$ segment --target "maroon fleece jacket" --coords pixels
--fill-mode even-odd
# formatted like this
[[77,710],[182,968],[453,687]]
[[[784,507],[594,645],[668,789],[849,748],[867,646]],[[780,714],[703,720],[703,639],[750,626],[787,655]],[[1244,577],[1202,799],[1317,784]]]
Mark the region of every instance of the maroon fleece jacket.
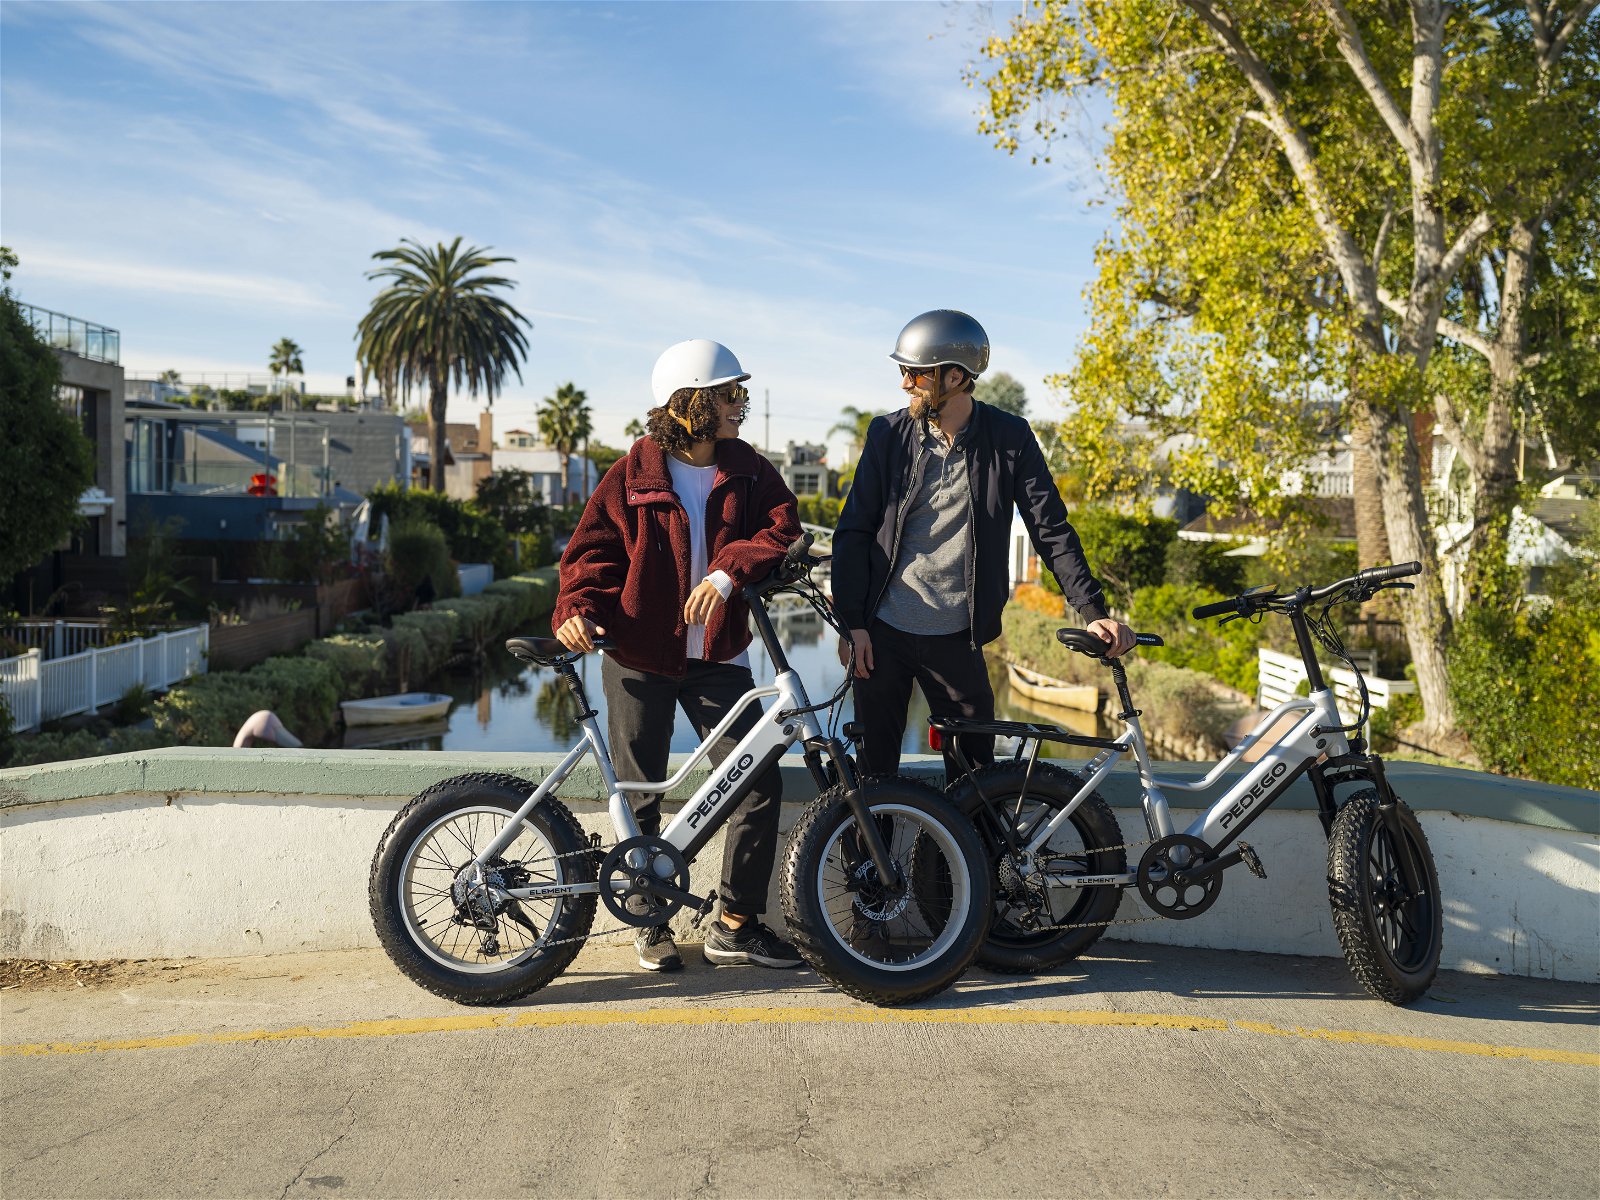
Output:
[[[700,579],[689,579],[691,552],[687,514],[672,486],[666,453],[647,435],[609,469],[589,500],[561,561],[559,594],[551,621],[554,628],[574,616],[584,616],[604,629],[617,661],[632,669],[679,677],[687,671],[685,603]],[[724,661],[737,656],[751,641],[747,606],[739,589],[768,575],[801,533],[796,498],[772,464],[741,439],[716,442],[716,474],[706,507],[707,571],[723,570],[732,579],[733,591],[709,618],[704,646],[707,661]]]

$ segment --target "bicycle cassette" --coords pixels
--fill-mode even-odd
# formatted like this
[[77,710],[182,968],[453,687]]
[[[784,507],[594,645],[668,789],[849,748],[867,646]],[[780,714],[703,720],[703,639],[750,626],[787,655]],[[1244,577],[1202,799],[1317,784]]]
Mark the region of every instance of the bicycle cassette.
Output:
[[1141,898],[1150,909],[1162,917],[1181,920],[1196,917],[1210,908],[1220,894],[1222,875],[1220,871],[1198,880],[1188,878],[1187,873],[1202,865],[1211,855],[1211,847],[1201,839],[1185,834],[1173,834],[1155,841],[1141,858],[1137,873],[1137,885]]
[[659,837],[645,835],[620,841],[603,859],[598,874],[601,899],[611,913],[626,924],[638,927],[665,925],[682,906],[680,901],[659,897],[649,890],[649,883],[660,882],[687,893],[690,879],[689,867],[681,852],[672,844]]

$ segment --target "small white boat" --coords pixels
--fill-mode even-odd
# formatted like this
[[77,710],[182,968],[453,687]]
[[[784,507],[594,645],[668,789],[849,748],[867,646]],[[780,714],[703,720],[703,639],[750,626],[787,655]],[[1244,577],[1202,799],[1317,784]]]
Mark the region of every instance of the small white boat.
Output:
[[419,722],[445,716],[452,702],[450,695],[428,692],[410,692],[342,702],[341,706],[346,726],[360,726]]
[[1075,685],[1022,668],[1013,663],[1007,663],[1010,688],[1019,695],[1030,699],[1060,707],[1089,712],[1097,712],[1099,705],[1099,690],[1093,685]]

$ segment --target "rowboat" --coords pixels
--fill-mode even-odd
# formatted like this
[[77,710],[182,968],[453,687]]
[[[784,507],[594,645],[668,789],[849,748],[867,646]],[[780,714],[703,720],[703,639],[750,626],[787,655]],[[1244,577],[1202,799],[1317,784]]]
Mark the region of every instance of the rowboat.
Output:
[[429,692],[410,692],[342,702],[341,706],[346,726],[359,726],[418,722],[445,716],[453,700],[449,695]]
[[1093,685],[1076,685],[1028,670],[1013,663],[1008,663],[1009,686],[1018,695],[1055,706],[1094,713],[1099,708],[1099,690]]

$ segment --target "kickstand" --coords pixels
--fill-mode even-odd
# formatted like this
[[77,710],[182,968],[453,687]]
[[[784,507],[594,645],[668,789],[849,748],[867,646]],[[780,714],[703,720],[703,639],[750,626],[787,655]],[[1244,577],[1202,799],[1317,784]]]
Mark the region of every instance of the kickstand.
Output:
[[711,890],[697,909],[690,923],[692,929],[698,930],[706,917],[710,915],[718,896],[715,890]]

